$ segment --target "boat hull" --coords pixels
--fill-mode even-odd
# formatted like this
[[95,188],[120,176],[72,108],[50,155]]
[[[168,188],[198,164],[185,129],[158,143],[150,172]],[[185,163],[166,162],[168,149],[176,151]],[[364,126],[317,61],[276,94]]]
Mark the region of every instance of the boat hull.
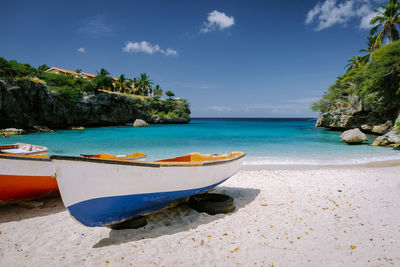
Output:
[[41,157],[30,157],[10,156],[0,155],[0,204],[18,202],[24,200],[30,200],[50,196],[54,196],[59,195],[58,187],[53,167],[50,159]]
[[117,223],[135,216],[142,215],[167,207],[173,201],[204,192],[218,185],[236,173],[240,169],[242,158],[221,164],[197,166],[162,166],[155,164],[138,163],[106,162],[98,163],[94,161],[82,160],[55,159],[52,157],[61,194],[64,203],[73,217],[86,226],[104,226],[110,224]]

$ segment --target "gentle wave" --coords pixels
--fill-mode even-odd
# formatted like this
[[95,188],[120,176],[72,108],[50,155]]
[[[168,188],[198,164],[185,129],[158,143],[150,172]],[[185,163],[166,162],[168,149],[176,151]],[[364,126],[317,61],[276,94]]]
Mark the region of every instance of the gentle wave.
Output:
[[393,160],[400,160],[400,155],[392,155],[388,156],[387,155],[383,156],[379,156],[356,158],[345,158],[323,159],[314,159],[294,158],[296,157],[290,158],[268,157],[247,157],[244,161],[243,165],[355,165],[372,163],[377,162],[381,162]]

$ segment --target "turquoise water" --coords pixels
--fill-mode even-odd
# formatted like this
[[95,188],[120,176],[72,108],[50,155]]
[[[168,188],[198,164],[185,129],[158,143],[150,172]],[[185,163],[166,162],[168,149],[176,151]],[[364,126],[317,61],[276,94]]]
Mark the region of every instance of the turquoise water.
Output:
[[[0,138],[0,144],[22,142],[47,146],[52,154],[70,155],[89,154],[104,152],[115,154],[126,154],[138,151],[147,153],[150,160],[161,159],[186,154],[190,152],[213,153],[224,153],[232,151],[243,151],[247,153],[246,164],[326,164],[359,163],[395,159],[400,159],[400,150],[364,145],[349,145],[342,143],[339,137],[341,133],[314,127],[315,121],[308,119],[297,120],[283,119],[193,119],[191,123],[180,125],[155,125],[140,128],[130,127],[114,127],[88,128],[84,130],[60,130],[50,133],[37,133],[10,137],[6,139]],[[369,136],[372,143],[374,136]]]

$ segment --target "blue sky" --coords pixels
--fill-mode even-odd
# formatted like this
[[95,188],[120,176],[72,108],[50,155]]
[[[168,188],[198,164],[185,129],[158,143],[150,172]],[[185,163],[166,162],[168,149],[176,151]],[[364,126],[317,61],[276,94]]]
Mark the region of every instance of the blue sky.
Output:
[[344,70],[347,59],[357,54],[364,46],[369,27],[368,22],[381,1],[377,0],[265,1],[61,1],[17,1],[3,0],[0,21],[0,56],[36,66],[43,64],[74,70],[79,68],[86,72],[95,74],[101,67],[106,68],[114,77],[124,73],[127,77],[135,77],[144,72],[148,73],[155,84],[159,84],[164,91],[170,90],[180,97],[188,99],[191,105],[192,117],[315,117],[319,114],[310,111],[310,104],[319,98]]

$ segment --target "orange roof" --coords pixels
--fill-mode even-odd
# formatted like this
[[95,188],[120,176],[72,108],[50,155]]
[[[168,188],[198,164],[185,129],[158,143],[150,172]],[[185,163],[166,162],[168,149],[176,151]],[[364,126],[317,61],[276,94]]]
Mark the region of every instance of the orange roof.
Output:
[[[50,72],[52,70],[57,70],[62,72],[69,73],[75,75],[81,76],[82,75],[93,77],[96,77],[96,75],[87,73],[85,72],[78,73],[73,71],[68,70],[56,67],[53,67],[49,69],[44,72]],[[117,80],[119,79],[115,77],[111,77],[115,80]]]
[[64,72],[73,74],[78,75],[79,75],[79,73],[72,71],[68,70],[55,67],[53,67],[45,71],[48,72],[52,70],[58,70]]

